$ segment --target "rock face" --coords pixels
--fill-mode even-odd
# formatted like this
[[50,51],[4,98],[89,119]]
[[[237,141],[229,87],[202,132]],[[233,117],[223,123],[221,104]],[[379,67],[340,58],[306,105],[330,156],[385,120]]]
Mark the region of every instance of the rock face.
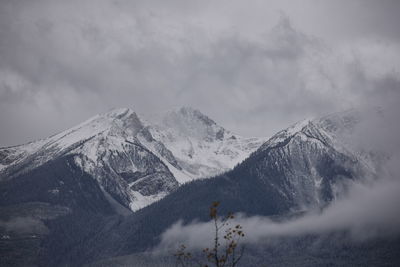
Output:
[[0,149],[0,177],[1,181],[16,179],[21,175],[29,172],[50,161],[70,156],[74,159],[73,163],[96,180],[101,189],[117,203],[134,211],[138,210],[162,198],[172,192],[181,184],[199,178],[212,176],[228,170],[244,159],[265,141],[261,138],[243,138],[224,129],[199,111],[189,108],[182,108],[167,113],[156,123],[150,123],[139,117],[136,113],[129,109],[115,109],[107,113],[98,115],[77,126],[48,138],[36,141],[23,145]]

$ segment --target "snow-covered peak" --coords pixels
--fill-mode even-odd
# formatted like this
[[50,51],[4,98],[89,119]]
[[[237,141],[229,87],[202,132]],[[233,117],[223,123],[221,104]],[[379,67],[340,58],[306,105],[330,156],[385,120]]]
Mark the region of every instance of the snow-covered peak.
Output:
[[68,130],[62,132],[51,137],[46,140],[48,144],[54,144],[61,148],[66,148],[78,143],[91,139],[96,136],[102,135],[119,136],[122,138],[134,137],[144,126],[141,120],[137,115],[137,114],[130,109],[126,108],[119,109],[113,109],[105,113],[99,114],[76,126]]
[[347,138],[349,139],[348,143],[351,143],[357,130],[363,121],[371,121],[371,117],[377,117],[382,115],[382,110],[378,108],[367,108],[363,109],[352,109],[334,113],[320,117],[314,118],[308,118],[298,122],[287,128],[279,132],[269,139],[262,147],[264,149],[284,142],[296,135],[302,134],[311,136],[322,134],[326,136],[331,137],[337,141],[345,142]]
[[196,109],[189,107],[182,107],[174,111],[168,112],[170,113],[166,115],[173,115],[193,121],[193,120],[202,122],[204,124],[209,126],[217,124],[214,121],[200,111]]
[[375,120],[381,120],[384,115],[384,110],[377,108],[367,108],[363,109],[353,109],[334,113],[324,116],[312,119],[307,119],[299,122],[277,133],[260,147],[257,153],[261,153],[270,149],[284,147],[291,151],[290,147],[294,145],[304,146],[306,144],[312,144],[319,147],[331,148],[350,157],[355,157],[368,169],[372,172],[375,172],[381,168],[381,164],[391,156],[388,154],[369,145],[370,138],[364,138],[369,136],[365,131],[371,131],[371,121]]
[[279,132],[272,137],[264,144],[263,143],[262,149],[265,149],[269,147],[277,145],[286,141],[287,140],[300,132],[306,127],[312,123],[312,119],[308,118],[294,124],[286,129],[283,130]]
[[220,126],[214,121],[196,109],[186,107],[182,107],[165,113],[157,123],[149,128],[152,137],[164,146],[173,155],[176,160],[177,164],[181,167],[185,177],[179,181],[188,181],[199,178],[212,176],[221,173],[230,169],[243,160],[266,140],[266,138],[246,138],[233,133]]
[[114,108],[104,113],[100,114],[100,116],[112,118],[121,118],[128,115],[135,113],[132,109],[128,108]]
[[188,137],[211,142],[217,139],[222,140],[225,132],[224,128],[218,125],[211,119],[205,115],[201,112],[195,109],[187,107],[182,107],[168,112],[162,117],[159,123],[159,127],[166,129],[171,132],[176,136]]
[[75,153],[78,148],[83,152],[92,158],[97,154],[98,147],[96,144],[103,140],[109,140],[101,142],[105,144],[110,143],[118,144],[125,140],[133,140],[138,132],[142,130],[144,126],[141,120],[133,110],[126,108],[114,109],[107,112],[93,116],[93,117],[71,128],[43,139],[38,140],[11,148],[0,148],[3,159],[1,162],[3,170],[10,165],[14,165],[32,158],[35,163],[31,166],[37,166],[66,153]]

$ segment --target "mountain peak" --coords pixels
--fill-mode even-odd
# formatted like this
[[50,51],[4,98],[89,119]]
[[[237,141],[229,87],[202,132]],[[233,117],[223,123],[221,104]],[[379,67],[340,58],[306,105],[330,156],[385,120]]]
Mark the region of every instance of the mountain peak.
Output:
[[182,107],[178,107],[174,109],[175,111],[183,113],[189,113],[200,112],[199,110],[189,106],[180,106]]
[[268,147],[274,146],[280,143],[284,142],[288,139],[300,132],[307,126],[311,124],[312,124],[312,120],[308,118],[302,120],[283,130],[279,132],[270,138],[262,147],[264,149]]
[[171,111],[166,114],[166,117],[174,117],[181,120],[183,119],[186,120],[194,121],[198,121],[208,126],[214,125],[218,125],[215,122],[206,115],[197,109],[190,107],[185,106],[178,108]]
[[124,117],[127,117],[135,113],[132,109],[128,108],[113,108],[108,111],[104,113],[100,114],[101,117],[114,118],[120,119]]
[[204,114],[198,110],[188,107],[181,107],[168,112],[163,116],[161,121],[161,125],[167,128],[172,129],[181,135],[198,138],[200,140],[213,140],[217,136],[221,136],[225,130],[214,121]]
[[163,120],[165,125],[176,125],[176,123],[186,125],[186,127],[191,127],[214,128],[222,128],[216,122],[200,111],[196,109],[189,107],[181,107],[170,111],[166,113]]

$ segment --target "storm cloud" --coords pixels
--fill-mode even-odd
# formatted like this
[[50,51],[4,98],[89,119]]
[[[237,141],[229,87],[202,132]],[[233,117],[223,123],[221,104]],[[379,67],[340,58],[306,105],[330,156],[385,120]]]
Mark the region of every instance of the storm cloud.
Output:
[[1,0],[0,8],[0,146],[16,144],[47,136],[72,126],[99,112],[103,112],[113,107],[130,107],[142,114],[162,112],[176,106],[191,106],[199,109],[227,128],[243,135],[268,136],[300,119],[367,104],[381,106],[399,99],[400,77],[400,33],[396,22],[400,6],[397,1],[311,1],[298,2],[288,1],[184,1],[90,1],[15,1]]

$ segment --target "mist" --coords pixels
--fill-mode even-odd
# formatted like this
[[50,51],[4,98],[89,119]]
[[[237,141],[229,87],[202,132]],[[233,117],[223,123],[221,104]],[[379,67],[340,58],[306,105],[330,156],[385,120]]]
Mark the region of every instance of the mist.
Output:
[[48,229],[42,221],[36,218],[30,217],[15,217],[8,220],[0,220],[0,229],[3,228],[7,233],[20,234],[44,234],[48,233]]
[[[267,242],[277,238],[306,236],[307,235],[317,235],[341,232],[348,234],[351,240],[357,242],[379,237],[392,237],[400,234],[400,213],[398,203],[400,203],[400,180],[385,178],[369,184],[353,184],[347,196],[342,197],[321,211],[311,211],[297,218],[278,221],[266,217],[258,216],[248,217],[240,213],[231,223],[232,225],[241,224],[246,235],[243,239],[242,243],[256,244],[262,242]],[[213,233],[213,222],[194,222],[184,226],[180,220],[163,233],[160,248],[175,247],[179,244],[184,244],[191,248],[197,248],[212,247]]]

